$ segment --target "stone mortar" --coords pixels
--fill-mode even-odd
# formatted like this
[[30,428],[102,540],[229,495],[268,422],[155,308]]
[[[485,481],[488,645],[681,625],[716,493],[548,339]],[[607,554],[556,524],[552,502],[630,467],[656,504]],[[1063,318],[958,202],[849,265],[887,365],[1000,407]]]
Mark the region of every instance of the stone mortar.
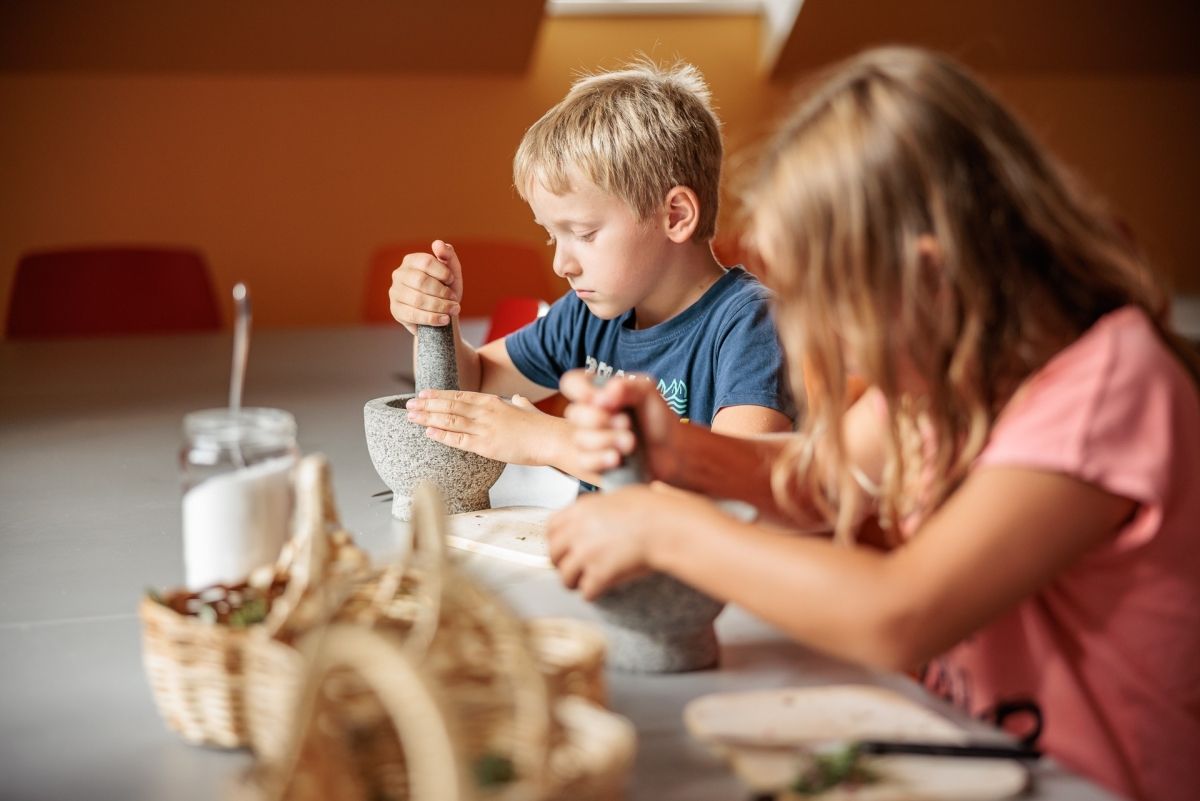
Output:
[[723,603],[666,574],[654,573],[614,588],[595,600],[594,605],[604,623],[608,642],[607,662],[610,667],[631,672],[668,673],[705,669],[717,665],[719,653],[714,621],[724,607]]
[[422,481],[430,481],[436,485],[445,499],[447,514],[453,514],[490,508],[489,491],[504,469],[505,463],[453,448],[428,438],[424,426],[407,421],[405,403],[416,394],[405,394],[378,398],[370,401],[364,407],[365,431],[370,458],[379,476],[393,492],[392,515],[401,520],[410,520],[411,495]]
[[[445,445],[426,437],[425,427],[408,421],[405,406],[417,393],[376,398],[364,406],[364,421],[368,449],[373,465],[383,481],[393,492],[392,515],[401,520],[409,520],[411,512],[411,495],[422,480],[436,484],[445,500],[447,514],[452,514],[490,508],[489,491],[505,467],[505,463]],[[451,326],[418,326],[415,380],[417,392],[426,389],[459,389],[454,337]]]
[[[654,573],[611,589],[593,602],[604,624],[608,641],[607,664],[614,668],[631,672],[668,673],[705,669],[717,665],[720,652],[713,622],[724,607],[723,603],[666,574]],[[606,492],[622,487],[646,482],[649,472],[641,446],[602,477],[601,488]],[[633,410],[628,410],[634,435],[640,444],[641,433]]]

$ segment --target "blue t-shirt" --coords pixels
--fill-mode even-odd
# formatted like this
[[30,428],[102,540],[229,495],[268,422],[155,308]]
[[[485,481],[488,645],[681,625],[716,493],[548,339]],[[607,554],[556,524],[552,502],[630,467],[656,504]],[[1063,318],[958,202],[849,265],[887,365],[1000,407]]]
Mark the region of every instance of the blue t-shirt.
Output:
[[545,316],[505,338],[508,355],[523,375],[541,386],[557,388],[561,376],[571,369],[582,368],[607,376],[641,372],[655,378],[660,393],[680,418],[709,426],[718,411],[728,406],[751,405],[766,407],[794,417],[782,351],[769,309],[769,291],[743,268],[730,268],[692,305],[670,319],[647,329],[635,329],[632,310],[610,321],[595,317],[572,292],[555,301]]

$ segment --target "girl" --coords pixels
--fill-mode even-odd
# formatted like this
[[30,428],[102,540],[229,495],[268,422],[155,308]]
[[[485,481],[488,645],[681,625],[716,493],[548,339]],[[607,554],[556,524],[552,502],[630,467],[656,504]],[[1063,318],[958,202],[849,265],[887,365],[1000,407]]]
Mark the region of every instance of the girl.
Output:
[[[551,520],[551,554],[565,583],[591,598],[638,573],[658,569],[753,611],[807,644],[837,656],[893,670],[925,666],[927,683],[977,715],[1015,698],[1034,698],[1046,718],[1041,746],[1069,767],[1135,799],[1184,799],[1200,787],[1200,425],[1197,359],[1163,325],[1161,300],[1125,238],[1057,168],[1005,109],[958,66],[921,50],[885,49],[866,53],[836,68],[788,117],[766,149],[745,197],[750,237],[778,294],[778,320],[796,390],[810,401],[800,433],[780,439],[740,440],[677,424],[646,381],[614,381],[598,389],[580,374],[564,379],[579,447],[596,471],[611,467],[635,445],[626,408],[634,411],[653,477],[700,494],[749,500],[763,513],[756,525],[735,521],[700,495],[641,486],[582,500]],[[850,374],[865,378],[871,388],[855,401],[846,390]],[[819,527],[833,531],[835,541],[793,533]]]

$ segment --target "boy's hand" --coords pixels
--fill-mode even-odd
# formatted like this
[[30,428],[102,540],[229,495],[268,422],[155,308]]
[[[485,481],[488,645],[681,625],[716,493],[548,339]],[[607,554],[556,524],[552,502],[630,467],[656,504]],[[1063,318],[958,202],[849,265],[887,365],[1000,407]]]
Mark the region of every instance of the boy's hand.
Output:
[[414,253],[405,256],[400,267],[393,271],[389,295],[391,315],[411,333],[415,333],[417,325],[445,326],[460,311],[463,287],[461,266],[452,245],[436,239],[432,244],[432,253]]
[[510,402],[495,395],[461,391],[424,390],[407,404],[408,420],[427,427],[426,436],[450,446],[508,463],[531,465],[552,464],[552,455],[567,437],[567,424],[560,418],[540,412],[528,399],[515,394]]
[[[676,455],[673,442],[679,426],[679,419],[662,398],[654,382],[642,377],[621,377],[612,379],[600,387],[595,386],[591,375],[582,370],[573,370],[565,375],[560,383],[561,392],[570,402],[564,417],[574,425],[573,442],[577,451],[576,458],[581,469],[599,473],[617,466],[624,455],[630,454],[639,445],[644,449],[652,478],[665,480],[671,476]],[[637,415],[643,441],[636,443],[628,413],[631,409]]]

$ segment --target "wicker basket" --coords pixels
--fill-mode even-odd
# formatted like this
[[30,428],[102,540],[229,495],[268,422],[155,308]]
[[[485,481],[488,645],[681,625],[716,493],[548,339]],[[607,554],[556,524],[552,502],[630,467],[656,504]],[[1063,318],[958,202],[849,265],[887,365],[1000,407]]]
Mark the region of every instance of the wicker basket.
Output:
[[[327,460],[317,453],[304,458],[296,468],[294,483],[297,506],[293,536],[273,568],[257,571],[250,581],[236,586],[211,588],[195,593],[184,590],[169,591],[160,599],[143,597],[139,610],[142,623],[143,663],[158,710],[168,726],[190,742],[230,748],[252,745],[258,722],[272,718],[278,697],[296,693],[302,667],[286,644],[297,632],[325,620],[346,593],[350,577],[362,573],[368,561],[337,523]],[[271,608],[262,623],[241,627],[210,623],[185,610],[203,594],[230,596],[256,587],[271,600]],[[274,666],[273,692],[261,700],[249,692],[255,665],[267,659]],[[258,643],[269,643],[266,656],[254,657],[248,652]]]
[[[139,610],[142,622],[143,663],[159,712],[168,726],[193,743],[233,748],[245,745],[248,741],[243,652],[248,631],[213,625],[179,613],[164,604],[147,597],[142,600]],[[177,600],[173,595],[168,602]]]
[[[423,649],[419,638],[383,620],[333,624],[312,630],[298,645],[309,658],[308,678],[290,721],[282,725],[286,746],[276,756],[261,752],[253,786],[259,798],[304,800],[314,798],[431,800],[476,797],[495,799],[609,799],[619,794],[633,754],[633,731],[627,722],[579,696],[559,697],[542,673],[564,676],[581,673],[578,654],[589,649],[559,647],[558,668],[551,668],[532,646],[528,630],[495,597],[444,563],[444,551],[438,554],[441,593],[436,631]],[[425,485],[414,496],[414,533],[428,529],[444,540],[445,522],[435,490]],[[538,626],[544,642],[569,642],[571,623]]]

